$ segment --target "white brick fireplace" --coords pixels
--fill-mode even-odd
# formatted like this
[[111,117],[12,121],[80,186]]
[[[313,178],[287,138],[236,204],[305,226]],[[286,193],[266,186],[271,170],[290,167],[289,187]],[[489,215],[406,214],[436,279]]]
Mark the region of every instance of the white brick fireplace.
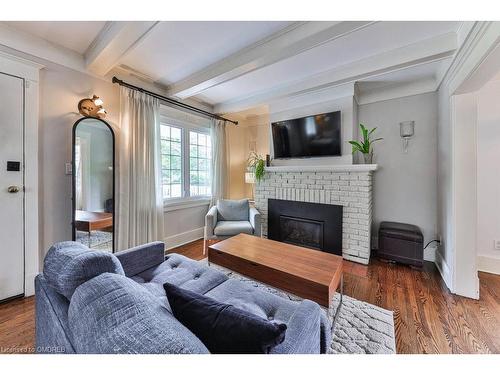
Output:
[[264,179],[256,184],[255,199],[255,206],[262,214],[262,227],[263,235],[267,236],[268,199],[279,199],[337,205],[343,206],[342,251],[344,259],[350,260],[364,264],[368,264],[370,255],[370,238],[372,215],[372,174],[377,169],[377,165],[360,165],[308,166],[289,166],[267,167]]

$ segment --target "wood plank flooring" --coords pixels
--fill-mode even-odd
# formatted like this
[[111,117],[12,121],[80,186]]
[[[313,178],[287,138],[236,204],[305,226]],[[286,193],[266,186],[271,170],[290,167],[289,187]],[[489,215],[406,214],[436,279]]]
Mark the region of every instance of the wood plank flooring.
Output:
[[[346,261],[344,265],[344,290],[347,295],[394,311],[397,353],[500,353],[500,276],[479,272],[480,284],[480,301],[452,295],[447,289],[433,263],[426,262],[423,272],[404,266],[385,263],[373,258],[369,267]],[[29,297],[0,304],[0,352],[25,352],[34,347],[34,297]],[[173,250],[198,261],[203,258],[203,242],[199,240]]]

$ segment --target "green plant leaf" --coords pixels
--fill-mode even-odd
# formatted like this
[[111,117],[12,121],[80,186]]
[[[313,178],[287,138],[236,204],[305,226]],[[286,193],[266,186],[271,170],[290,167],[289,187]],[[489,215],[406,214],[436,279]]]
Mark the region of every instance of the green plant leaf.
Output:
[[370,141],[368,135],[367,138],[364,143],[363,152],[365,153],[369,153],[370,151],[371,142]]
[[359,142],[355,141],[349,141],[349,142],[352,146],[352,153],[354,153],[358,151],[361,152],[363,152],[363,147]]
[[348,141],[352,146],[352,153],[359,152],[366,154],[370,153],[372,144],[377,141],[384,139],[382,138],[377,138],[373,140],[370,139],[371,135],[376,131],[377,127],[370,129],[367,128],[362,124],[360,122],[359,127],[361,130],[362,140],[361,142],[355,141]]
[[259,159],[256,164],[255,169],[255,177],[257,182],[260,182],[263,178],[265,173],[264,164],[265,166],[264,161],[263,159]]
[[259,182],[263,179],[265,172],[265,161],[263,157],[256,153],[257,152],[251,151],[247,160],[247,167],[254,173],[256,181]]
[[360,123],[360,127],[362,132],[363,142],[366,142],[368,139],[368,131],[364,125]]

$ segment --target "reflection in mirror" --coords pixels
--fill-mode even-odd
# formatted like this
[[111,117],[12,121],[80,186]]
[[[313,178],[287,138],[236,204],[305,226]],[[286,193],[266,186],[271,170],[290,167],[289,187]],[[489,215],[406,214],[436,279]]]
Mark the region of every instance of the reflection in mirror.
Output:
[[85,118],[75,123],[73,131],[73,202],[74,216],[73,239],[93,249],[113,252],[114,212],[114,134],[108,124],[103,120],[92,118]]

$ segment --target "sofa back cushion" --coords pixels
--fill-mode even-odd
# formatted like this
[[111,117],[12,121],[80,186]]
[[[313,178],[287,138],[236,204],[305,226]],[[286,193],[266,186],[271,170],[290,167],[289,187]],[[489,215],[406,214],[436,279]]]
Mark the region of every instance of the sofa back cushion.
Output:
[[156,241],[158,242],[152,242],[134,247],[123,251],[118,251],[115,255],[121,263],[126,276],[131,277],[160,264],[165,260],[165,244],[162,242]]
[[218,200],[217,203],[218,221],[249,221],[249,204],[248,199],[243,199],[241,200]]
[[207,349],[198,338],[179,322],[173,316],[160,301],[142,286],[134,281],[124,276],[115,274],[105,273],[92,279],[78,287],[71,300],[68,314],[72,340],[77,353],[117,353],[132,354],[136,353],[153,354],[208,353]]
[[91,250],[85,246],[79,243],[71,241],[56,243],[49,250],[44,260],[43,276],[49,285],[69,300],[78,286],[98,275],[107,272],[111,273],[124,274],[121,264],[113,254],[103,251]]

